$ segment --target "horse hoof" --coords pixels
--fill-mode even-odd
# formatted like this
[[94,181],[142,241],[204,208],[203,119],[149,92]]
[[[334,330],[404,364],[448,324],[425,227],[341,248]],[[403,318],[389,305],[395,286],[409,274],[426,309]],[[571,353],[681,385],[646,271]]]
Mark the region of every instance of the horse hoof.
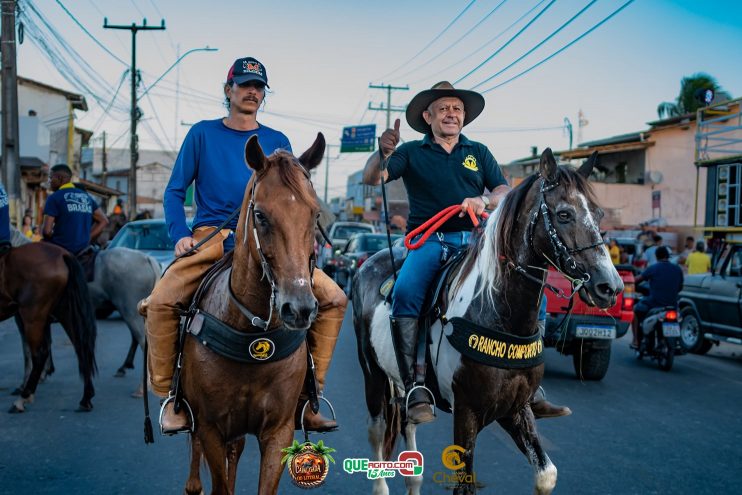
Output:
[[137,398],[138,399],[143,397],[143,393],[141,389],[139,389],[131,393],[131,397],[133,398]]
[[124,369],[119,368],[117,371],[114,375],[114,377],[120,378],[121,377],[125,377],[125,373]]
[[18,398],[13,404],[8,411],[9,413],[14,414],[19,413],[23,413],[25,412],[24,401],[22,398]]
[[20,389],[22,388],[16,388],[16,389],[12,391],[10,395],[15,396],[21,395],[22,390]]
[[88,412],[92,411],[93,407],[92,403],[90,403],[86,405],[81,403],[75,412]]

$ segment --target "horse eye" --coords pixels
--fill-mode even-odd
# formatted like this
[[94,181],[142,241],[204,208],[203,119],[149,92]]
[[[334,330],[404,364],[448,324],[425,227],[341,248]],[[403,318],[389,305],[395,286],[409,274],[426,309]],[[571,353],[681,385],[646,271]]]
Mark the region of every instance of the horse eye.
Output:
[[557,212],[557,217],[559,221],[561,221],[566,222],[570,220],[572,216],[570,212],[566,210],[562,210],[562,211]]
[[256,210],[255,212],[255,216],[257,220],[260,224],[262,226],[267,226],[269,223],[267,217],[260,211]]

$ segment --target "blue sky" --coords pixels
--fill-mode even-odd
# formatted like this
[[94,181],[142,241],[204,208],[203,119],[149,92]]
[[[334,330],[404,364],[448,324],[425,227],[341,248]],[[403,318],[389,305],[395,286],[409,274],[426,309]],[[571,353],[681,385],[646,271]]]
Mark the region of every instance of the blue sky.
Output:
[[[344,1],[294,1],[96,0],[60,0],[93,35],[124,62],[130,59],[130,33],[102,29],[104,15],[113,24],[141,23],[142,16],[154,25],[164,16],[168,29],[138,34],[138,61],[147,87],[177,58],[177,52],[208,45],[220,49],[214,53],[192,53],[179,64],[180,100],[174,98],[178,71],[172,71],[141,103],[146,119],[140,128],[140,147],[179,146],[188,128],[179,124],[223,116],[221,90],[229,65],[238,57],[252,55],[265,64],[272,89],[261,122],[287,133],[297,153],[309,146],[319,130],[333,143],[338,142],[342,126],[363,123],[385,124],[383,113],[365,110],[370,101],[376,106],[387,98],[383,92],[367,88],[369,83],[410,84],[410,90],[393,93],[392,105],[404,105],[419,91],[442,79],[455,81],[496,51],[551,0],[508,0],[482,21],[502,0],[477,0],[427,50],[412,58],[444,29],[471,1],[408,0]],[[742,1],[699,1],[637,0],[568,50],[522,77],[487,93],[485,111],[464,132],[471,138],[486,143],[501,163],[529,154],[530,146],[566,149],[569,140],[561,127],[565,116],[571,120],[577,143],[577,114],[581,108],[589,124],[582,129],[583,141],[643,129],[646,122],[656,119],[657,104],[675,99],[681,77],[700,71],[709,72],[732,96],[742,97],[742,65],[738,62],[742,39]],[[121,79],[125,66],[97,46],[62,9],[56,0],[33,0],[33,5],[97,73],[100,83],[89,83],[106,107]],[[512,63],[586,5],[590,0],[556,0],[532,25],[487,63],[456,86],[468,89]],[[570,25],[522,61],[478,89],[483,90],[521,72],[576,38],[624,4],[626,0],[598,0]],[[79,115],[78,126],[100,132],[105,129],[122,146],[127,146],[129,88],[127,80],[121,88],[108,117],[102,118],[102,107],[89,98],[91,112]],[[76,91],[85,92],[62,77],[57,67],[31,42],[32,30],[26,29],[26,42],[18,48],[20,75]],[[330,196],[344,193],[345,177],[361,167],[367,156],[346,153],[330,164]],[[490,44],[490,40],[536,5],[532,13]],[[402,121],[402,137],[408,141],[420,137]],[[450,46],[481,20],[481,24],[454,46]],[[323,188],[324,170],[320,170],[317,186]],[[78,73],[85,72],[74,60],[71,64]]]

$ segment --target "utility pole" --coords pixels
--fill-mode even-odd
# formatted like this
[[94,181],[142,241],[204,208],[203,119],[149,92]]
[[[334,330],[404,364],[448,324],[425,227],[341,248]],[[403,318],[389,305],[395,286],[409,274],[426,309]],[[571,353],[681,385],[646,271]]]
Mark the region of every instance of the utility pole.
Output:
[[573,128],[571,122],[568,117],[564,117],[564,121],[565,131],[568,133],[569,137],[569,150],[571,150],[573,146]]
[[2,93],[2,180],[9,197],[11,219],[18,224],[22,213],[21,201],[21,184],[19,152],[18,101],[16,55],[15,24],[16,0],[2,0],[2,20],[0,24],[1,31],[0,36],[2,71],[1,75]]
[[107,186],[107,159],[106,136],[106,131],[103,131],[102,136],[102,172],[101,176],[103,185]]
[[137,186],[136,171],[138,160],[138,144],[137,125],[138,121],[141,116],[141,111],[138,107],[137,102],[137,95],[136,91],[139,80],[139,75],[136,66],[136,36],[138,31],[157,30],[165,30],[165,22],[162,18],[160,26],[148,26],[145,18],[142,25],[136,25],[136,22],[129,25],[108,25],[108,18],[104,18],[104,23],[103,27],[106,29],[117,29],[130,30],[132,37],[131,91],[131,111],[130,116],[131,120],[130,143],[131,164],[130,164],[128,192],[129,204],[129,219],[134,219],[136,216]]
[[374,89],[385,89],[387,92],[387,103],[385,108],[383,103],[378,107],[373,107],[369,101],[368,109],[372,110],[386,111],[386,129],[391,128],[391,112],[404,112],[407,108],[403,106],[391,107],[391,92],[395,90],[409,90],[409,86],[399,87],[388,85],[377,85],[369,84],[369,88]]
[[325,177],[324,192],[324,202],[328,205],[328,187],[329,173],[330,159],[331,147],[339,147],[336,145],[326,144],[326,150],[325,154],[326,158]]

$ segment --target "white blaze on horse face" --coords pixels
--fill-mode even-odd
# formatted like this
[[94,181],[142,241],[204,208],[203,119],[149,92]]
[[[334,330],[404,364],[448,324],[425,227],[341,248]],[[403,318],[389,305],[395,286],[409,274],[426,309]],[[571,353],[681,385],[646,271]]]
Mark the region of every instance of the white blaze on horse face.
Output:
[[[582,194],[577,192],[577,197],[585,211],[584,223],[586,228],[590,231],[596,232],[599,237],[600,231],[599,226],[595,220],[589,208],[587,198]],[[607,246],[603,243],[598,250],[598,254],[596,257],[596,262],[601,272],[610,272],[615,270],[611,260],[610,253]]]
[[294,285],[298,287],[304,287],[308,285],[308,281],[304,278],[298,278],[293,281]]

